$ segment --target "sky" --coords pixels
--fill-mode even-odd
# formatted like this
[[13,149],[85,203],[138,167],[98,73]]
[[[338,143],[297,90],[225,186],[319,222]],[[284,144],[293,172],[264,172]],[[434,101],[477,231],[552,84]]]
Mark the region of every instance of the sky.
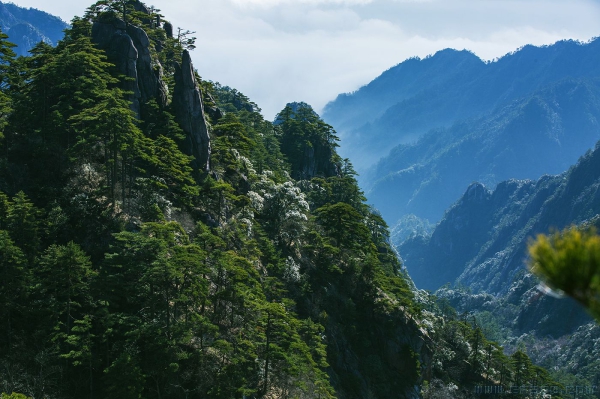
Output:
[[[201,77],[235,88],[257,103],[266,119],[271,120],[289,101],[305,101],[319,111],[339,94],[357,90],[391,67],[410,57],[424,57],[444,48],[469,49],[485,60],[494,60],[527,44],[542,45],[565,39],[585,41],[600,35],[600,0],[253,0],[148,0],[145,4],[155,6],[174,26],[195,32],[197,48],[192,52],[192,60]],[[58,16],[68,22],[76,15],[80,16],[93,1],[77,0],[12,0],[17,5],[36,8]]]

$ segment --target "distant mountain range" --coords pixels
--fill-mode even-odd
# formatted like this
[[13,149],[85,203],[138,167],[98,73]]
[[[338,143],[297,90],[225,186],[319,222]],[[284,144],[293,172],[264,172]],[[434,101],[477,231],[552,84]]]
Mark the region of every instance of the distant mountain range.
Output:
[[[492,311],[496,316],[513,308],[509,317],[505,317],[519,333],[535,331],[541,336],[551,335],[557,337],[569,333],[590,320],[583,310],[571,300],[559,299],[544,295],[537,289],[538,281],[525,271],[528,242],[537,235],[574,224],[590,223],[600,227],[600,146],[582,157],[576,165],[560,175],[544,176],[538,180],[511,180],[500,183],[493,191],[478,183],[472,184],[457,203],[450,208],[430,236],[413,235],[397,246],[413,281],[420,288],[435,291],[442,288],[437,294],[451,299],[452,305],[463,311]],[[447,282],[456,287],[465,287],[476,296],[459,294],[446,286]],[[477,299],[480,292],[490,297],[485,300]]]
[[583,156],[577,164],[564,173],[554,176],[547,175],[537,180],[511,180],[499,183],[493,191],[478,183],[472,184],[457,203],[450,208],[430,236],[413,236],[397,246],[417,287],[434,290],[448,282],[470,287],[474,290],[497,294],[507,293],[511,280],[523,269],[528,240],[541,233],[547,233],[553,229],[561,229],[572,224],[580,224],[600,214],[600,148]]
[[28,51],[34,46],[41,41],[54,45],[63,37],[63,30],[67,28],[68,24],[57,17],[42,11],[32,8],[26,8],[20,7],[12,3],[6,3],[0,2],[0,27],[4,33],[9,34],[9,40],[18,46],[13,49],[17,55],[28,55]]
[[[574,300],[545,295],[538,285],[539,281],[525,270],[528,242],[537,235],[572,225],[590,224],[600,228],[600,144],[583,156],[566,172],[554,176],[546,175],[537,180],[510,180],[502,182],[492,191],[480,183],[473,183],[457,203],[450,208],[430,235],[413,235],[397,245],[411,278],[419,288],[435,291],[436,295],[446,300],[461,313],[472,315],[485,331],[491,331],[493,337],[508,348],[526,345],[533,360],[547,367],[577,370],[581,373],[598,373],[600,361],[596,355],[584,355],[578,347],[587,347],[590,353],[600,353],[600,329]],[[571,334],[578,339],[573,340],[566,337]]]
[[584,44],[572,41],[562,41],[550,46],[541,47],[527,46],[496,61],[486,63],[467,51],[444,50],[424,59],[410,59],[389,70],[353,94],[342,94],[325,108],[324,119],[335,127],[342,140],[340,154],[351,159],[362,176],[360,180],[369,200],[392,226],[400,219],[412,214],[433,223],[439,221],[445,211],[473,181],[480,181],[491,187],[509,178],[536,179],[546,173],[556,174],[565,170],[600,138],[599,122],[600,114],[600,39]]
[[514,100],[527,96],[548,84],[569,77],[598,77],[600,73],[596,67],[600,61],[600,40],[595,40],[585,44],[573,41],[560,41],[551,46],[536,47],[528,45],[493,62],[485,62],[469,51],[448,49],[442,50],[424,59],[411,58],[388,70],[368,84],[353,93],[341,94],[324,108],[323,118],[335,127],[343,140],[342,155],[349,156],[362,170],[374,164],[395,145],[414,141],[419,136],[436,127],[450,126],[457,121],[483,115]]
[[[360,182],[369,200],[393,228],[391,238],[417,288],[431,291],[455,308],[463,318],[470,318],[491,338],[514,350],[524,345],[534,360],[554,370],[576,370],[581,375],[596,375],[600,363],[597,359],[600,332],[583,309],[570,299],[558,299],[544,294],[538,287],[539,281],[526,270],[527,242],[536,235],[575,224],[590,223],[600,226],[600,149],[597,145],[600,135],[600,39],[585,43],[563,41],[544,47],[526,46],[493,62],[484,62],[468,51],[444,50],[424,59],[410,59],[385,72],[375,80],[353,93],[341,95],[325,107],[324,120],[334,126],[341,138],[340,154],[351,159],[361,175]],[[590,357],[576,347],[589,348]]]
[[413,214],[436,223],[443,215],[445,210],[461,196],[467,186],[474,181],[482,182],[491,188],[505,179],[535,179],[545,174],[557,174],[563,172],[600,139],[600,79],[566,79],[550,84],[526,97],[515,101],[482,118],[456,123],[452,127],[430,131],[413,144],[399,146],[393,149],[389,156],[381,160],[371,175],[375,181],[369,191],[368,197],[392,224],[406,214]]

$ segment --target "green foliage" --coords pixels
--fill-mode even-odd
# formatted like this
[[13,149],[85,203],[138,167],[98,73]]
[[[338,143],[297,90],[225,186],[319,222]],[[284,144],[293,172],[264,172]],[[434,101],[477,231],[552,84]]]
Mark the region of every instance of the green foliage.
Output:
[[8,82],[8,78],[9,70],[11,63],[15,57],[15,52],[11,49],[15,47],[15,44],[5,39],[9,36],[0,30],[0,89],[5,90]]
[[13,392],[10,395],[5,393],[0,394],[0,399],[30,399],[30,398],[23,394]]
[[153,15],[149,15],[144,12],[137,10],[135,6],[136,2],[129,0],[101,0],[89,7],[86,12],[86,17],[92,19],[102,19],[107,20],[116,17],[118,17],[123,20],[127,24],[132,24],[138,26],[153,21]]
[[14,339],[15,318],[23,309],[23,303],[25,299],[29,282],[29,277],[25,268],[26,260],[22,251],[16,246],[9,236],[8,232],[0,230],[0,302],[2,305],[0,312],[0,318],[4,327],[2,329],[2,339],[0,342],[5,345],[0,346],[6,350],[10,349],[12,340]]
[[296,179],[309,179],[316,176],[330,177],[339,173],[341,159],[335,151],[338,139],[332,126],[326,124],[307,104],[301,104],[294,110],[289,105],[277,115],[276,120],[282,131],[281,140],[281,151],[286,157],[291,167],[291,176]]
[[[204,398],[276,397],[303,398],[365,397],[398,398],[418,383],[422,365],[415,347],[405,336],[418,333],[419,312],[408,282],[389,243],[389,234],[382,218],[365,204],[350,163],[337,157],[334,130],[310,110],[284,111],[286,118],[279,126],[263,119],[257,106],[236,90],[209,82],[200,82],[211,139],[210,173],[194,174],[181,127],[175,121],[172,109],[153,98],[140,107],[140,119],[131,111],[130,94],[118,89],[122,77],[90,40],[92,23],[120,18],[149,32],[151,59],[164,64],[164,82],[173,89],[172,65],[184,48],[193,46],[193,39],[181,29],[179,37],[171,38],[160,27],[158,9],[140,13],[141,3],[117,0],[96,2],[83,18],[76,18],[57,48],[39,43],[26,58],[11,61],[10,87],[2,91],[10,99],[0,157],[2,170],[0,200],[0,382],[5,390],[23,391],[35,397]],[[291,175],[313,180],[291,180]]]
[[[128,212],[130,205],[127,199],[131,197],[132,186],[130,176],[134,174],[136,161],[142,157],[141,149],[142,133],[136,125],[135,116],[121,92],[116,88],[101,97],[95,105],[70,118],[70,121],[79,127],[79,131],[76,144],[71,152],[73,157],[85,164],[92,165],[97,163],[96,157],[101,156],[100,163],[103,167],[104,194],[106,193],[111,207],[116,211],[117,203],[121,204],[123,211]],[[93,185],[91,180],[87,185]]]
[[15,55],[14,51],[11,49],[16,45],[6,40],[8,36],[0,30],[0,139],[1,141],[4,137],[3,131],[7,124],[7,116],[12,112],[11,99],[5,92],[6,91],[10,75],[9,69],[14,59]]
[[6,217],[5,221],[7,229],[10,233],[17,246],[23,249],[28,255],[30,262],[38,252],[40,243],[38,220],[38,211],[23,191],[19,191],[10,203],[6,213]]
[[433,324],[433,330],[430,336],[435,347],[433,353],[432,368],[428,376],[430,383],[424,385],[423,390],[424,397],[436,398],[447,397],[463,397],[476,386],[501,386],[505,392],[510,392],[510,387],[515,386],[519,387],[532,386],[562,387],[550,373],[541,367],[534,365],[528,355],[521,348],[508,356],[500,345],[487,339],[474,319],[474,324],[452,318],[442,317],[430,319]]
[[343,203],[337,203],[332,205],[326,205],[320,208],[315,211],[317,222],[325,229],[325,233],[333,239],[332,243],[335,247],[368,251],[373,248],[363,247],[364,243],[370,243],[370,235],[366,225],[363,222],[363,216],[349,204]]
[[94,305],[91,290],[92,279],[97,275],[92,269],[90,259],[77,244],[71,242],[64,246],[51,245],[40,257],[36,279],[39,283],[34,289],[35,298],[41,302],[40,314],[44,314],[39,322],[48,322],[53,332],[51,340],[70,340],[73,333],[80,334],[87,324],[89,328],[89,316]]
[[550,236],[539,235],[536,241],[530,244],[529,250],[531,258],[530,263],[531,270],[545,281],[551,288],[559,290],[571,296],[589,310],[596,319],[600,320],[600,238],[593,227],[580,229],[572,227],[561,232],[557,232]]

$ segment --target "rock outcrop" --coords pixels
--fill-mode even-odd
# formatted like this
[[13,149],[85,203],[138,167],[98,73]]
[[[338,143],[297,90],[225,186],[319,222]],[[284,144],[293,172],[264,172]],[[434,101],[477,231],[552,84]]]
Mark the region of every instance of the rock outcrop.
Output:
[[123,84],[123,89],[132,93],[131,99],[132,103],[132,108],[139,117],[141,105],[154,98],[161,107],[167,106],[168,90],[162,78],[163,70],[161,65],[158,61],[153,59],[150,49],[150,41],[145,30],[127,23],[117,17],[110,20],[94,22],[92,29],[92,40],[100,49],[104,49],[110,61],[116,65],[120,73],[129,78]]
[[173,38],[173,25],[170,23],[169,22],[165,22],[163,25],[163,29],[164,29],[166,34],[168,38]]
[[[114,63],[121,74],[129,78],[124,80],[122,88],[131,93],[132,108],[139,118],[141,114],[141,108],[147,102],[154,99],[162,109],[168,106],[169,95],[168,88],[163,78],[163,67],[151,50],[151,42],[146,32],[140,27],[130,24],[115,16],[95,21],[92,28],[92,40],[101,49],[105,51],[110,62]],[[194,70],[189,53],[184,50],[181,64],[175,64],[175,85],[172,102],[172,107],[177,121],[186,134],[186,141],[183,145],[183,151],[195,158],[193,165],[196,170],[205,172],[209,170],[210,142],[202,95],[195,78]],[[148,14],[150,23],[150,11],[139,1],[134,4],[136,11]],[[172,36],[172,25],[166,21],[163,26],[168,36]],[[215,107],[211,114],[216,121],[221,115],[220,110]],[[159,48],[161,43],[155,43]]]
[[195,169],[202,171],[209,171],[209,159],[211,150],[208,129],[204,113],[204,108],[201,91],[196,81],[193,67],[189,53],[186,49],[183,53],[181,65],[176,64],[175,73],[175,86],[172,105],[175,112],[176,121],[177,121],[186,134],[186,149],[189,155],[193,155],[195,159]]

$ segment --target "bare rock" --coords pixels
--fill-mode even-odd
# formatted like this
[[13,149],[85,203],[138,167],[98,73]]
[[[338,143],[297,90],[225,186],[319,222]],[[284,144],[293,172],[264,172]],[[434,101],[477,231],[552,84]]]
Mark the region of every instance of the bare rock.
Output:
[[158,104],[164,107],[167,103],[168,89],[162,78],[163,74],[162,66],[157,60],[153,60],[150,50],[150,41],[146,32],[142,29],[132,25],[127,26],[127,32],[131,38],[138,52],[138,58],[136,64],[138,75],[138,84],[140,92],[140,101],[144,103],[153,98],[157,100]]
[[130,100],[132,101],[132,109],[140,116],[140,105],[154,98],[162,107],[167,106],[168,90],[162,78],[162,67],[158,61],[153,59],[150,52],[150,41],[145,31],[139,27],[128,25],[118,17],[108,21],[95,21],[92,28],[92,40],[100,49],[104,49],[110,62],[115,64],[121,74],[129,78],[123,82],[123,89],[132,93]]
[[163,29],[164,29],[166,34],[168,38],[173,38],[173,25],[169,22],[165,22],[163,25]]
[[187,135],[185,151],[190,155],[194,156],[195,160],[194,165],[196,169],[204,172],[209,171],[209,160],[211,149],[208,128],[205,118],[201,91],[196,81],[194,71],[189,52],[185,50],[182,56],[182,65],[176,64],[175,75],[175,87],[173,97],[173,108],[175,112],[176,120]]

